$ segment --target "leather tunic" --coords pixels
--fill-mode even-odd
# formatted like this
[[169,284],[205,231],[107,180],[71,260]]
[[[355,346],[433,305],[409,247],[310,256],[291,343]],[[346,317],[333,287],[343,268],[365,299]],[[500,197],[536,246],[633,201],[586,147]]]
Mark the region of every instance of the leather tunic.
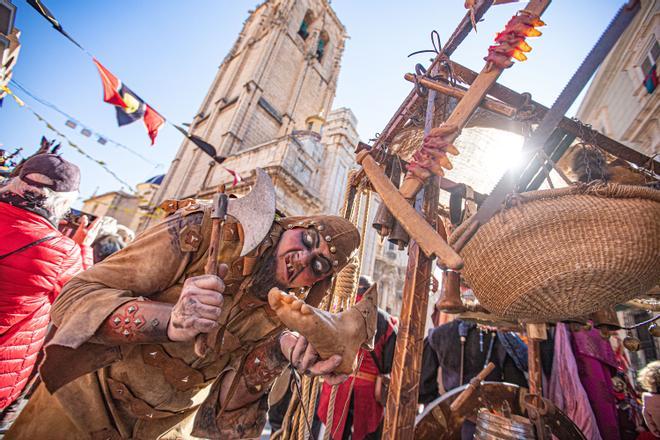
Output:
[[[225,224],[220,259],[230,267],[225,283],[223,310],[220,320],[223,331],[215,348],[202,359],[195,354],[193,342],[170,342],[158,344],[130,344],[111,346],[98,343],[94,335],[110,314],[123,304],[136,299],[174,304],[180,295],[185,279],[203,274],[208,252],[211,227],[210,206],[190,200],[186,206],[140,236],[126,248],[73,279],[65,288],[53,307],[52,318],[56,330],[46,346],[46,358],[41,370],[45,385],[53,396],[39,389],[28,405],[27,415],[36,413],[40,422],[66,414],[71,423],[58,422],[69,438],[146,439],[180,437],[185,424],[192,425],[192,435],[208,438],[237,438],[258,437],[265,421],[267,391],[286,364],[279,350],[277,338],[282,329],[281,323],[265,302],[246,293],[253,270],[259,258],[278,242],[283,227],[274,222],[269,234],[253,252],[241,259],[242,229],[231,217]],[[220,379],[232,369],[245,379],[256,399],[246,407],[224,412],[219,402]],[[6,438],[42,438],[37,427],[20,417]]]

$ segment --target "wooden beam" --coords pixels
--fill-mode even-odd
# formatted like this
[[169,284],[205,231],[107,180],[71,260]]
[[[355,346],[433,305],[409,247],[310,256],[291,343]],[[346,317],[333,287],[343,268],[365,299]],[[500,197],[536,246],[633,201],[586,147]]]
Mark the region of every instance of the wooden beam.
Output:
[[[430,282],[432,275],[432,261],[425,256],[415,241],[410,240],[408,262],[403,290],[403,299],[392,370],[392,377],[386,407],[385,422],[382,438],[391,440],[408,439],[414,438],[414,425],[417,407],[425,325],[429,294]],[[431,178],[431,185],[426,185],[424,193],[424,202],[427,219],[431,222],[430,216],[435,216],[438,198],[437,179]]]
[[[616,141],[592,129],[594,142],[602,149],[622,159],[641,167],[646,167],[651,163],[651,158]],[[525,103],[525,96],[509,88],[498,83],[494,83],[488,93],[489,95],[513,107],[518,108]],[[476,78],[478,73],[454,61],[450,61],[454,74],[466,84],[471,84]],[[582,126],[577,122],[565,116],[559,124],[559,128],[578,137],[584,135]],[[540,120],[549,109],[536,101],[531,101],[528,103],[537,108],[537,115]]]
[[530,394],[535,394],[542,397],[542,379],[543,375],[542,371],[540,347],[540,341],[547,339],[547,324],[526,324],[526,330],[528,338],[528,374],[529,390]]
[[[459,100],[463,98],[467,92],[466,90],[423,77],[419,77],[417,80],[421,85],[427,88],[458,99]],[[504,116],[511,118],[516,115],[516,108],[487,97],[481,102],[480,106],[486,109]],[[414,83],[416,81],[415,74],[407,73],[403,76],[406,80]]]

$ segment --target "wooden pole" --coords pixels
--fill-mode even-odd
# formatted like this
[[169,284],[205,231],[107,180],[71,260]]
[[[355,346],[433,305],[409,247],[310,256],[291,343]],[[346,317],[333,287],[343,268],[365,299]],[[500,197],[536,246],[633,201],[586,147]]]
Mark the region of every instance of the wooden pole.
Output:
[[[378,147],[390,140],[392,136],[409,118],[411,111],[417,104],[419,97],[414,88],[405,99],[385,127],[376,141],[373,147]],[[472,24],[470,16],[470,12],[467,12],[444,46],[434,60],[429,70],[431,70],[440,63],[443,58],[449,57],[469,34],[472,29]],[[482,0],[477,3],[474,13],[474,18],[478,22],[493,4],[493,0]]]
[[[646,167],[651,163],[651,158],[628,147],[594,130],[588,134],[593,137],[595,144],[606,151],[618,157],[641,167]],[[504,103],[517,108],[526,103],[525,95],[519,93],[496,82],[489,91],[488,94]],[[471,84],[477,76],[478,73],[454,61],[449,61],[455,75],[459,78],[466,84]],[[564,117],[559,124],[558,127],[576,136],[580,136],[583,129],[579,123],[568,117]],[[530,100],[527,104],[534,107],[535,111],[535,118],[541,119],[549,109],[536,101]]]
[[[385,424],[382,439],[412,439],[414,435],[414,425],[416,414],[422,363],[423,342],[430,286],[432,275],[432,260],[423,253],[415,240],[411,240],[403,296],[400,325],[397,338],[391,384],[386,406]],[[437,219],[437,210],[439,194],[439,178],[430,178],[415,202],[415,208],[423,212],[428,222],[435,230]],[[436,90],[430,90],[428,96],[424,131],[427,135],[432,127],[435,106]],[[437,66],[431,72],[437,74]]]
[[[390,389],[387,401],[383,439],[412,439],[414,435],[414,423],[417,410],[417,402],[421,372],[421,363],[426,316],[428,305],[429,289],[432,272],[432,261],[423,254],[416,242],[411,241],[409,248],[409,254],[403,293],[401,316],[397,338]],[[426,200],[427,204],[437,205],[437,190],[433,200]],[[431,187],[427,189],[426,194],[433,192]],[[428,179],[434,182],[437,179]]]

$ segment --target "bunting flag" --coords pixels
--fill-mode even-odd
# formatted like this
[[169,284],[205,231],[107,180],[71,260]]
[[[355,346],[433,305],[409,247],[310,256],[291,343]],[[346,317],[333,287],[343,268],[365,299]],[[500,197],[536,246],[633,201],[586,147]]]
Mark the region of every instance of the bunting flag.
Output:
[[[169,123],[174,127],[196,146],[205,153],[214,159],[218,164],[222,164],[227,158],[223,156],[217,155],[216,148],[202,139],[198,136],[189,133],[182,127]],[[233,178],[232,186],[236,186],[238,183],[244,181],[236,171],[223,166],[222,168],[230,174]]]
[[142,119],[147,129],[152,145],[154,144],[158,131],[165,121],[165,119],[136,94],[125,85],[114,75],[108,70],[98,61],[98,60],[93,59],[101,78],[103,87],[104,101],[116,107],[117,122],[120,127]]
[[232,175],[233,179],[233,181],[232,186],[236,186],[238,183],[243,181],[243,180],[239,174],[235,171],[231,169],[224,167],[223,167],[228,173]]
[[51,109],[66,118],[65,126],[75,130],[79,125],[82,128],[86,128],[92,132],[97,139],[97,142],[102,145],[110,144],[124,150],[150,164],[157,168],[163,167],[161,163],[156,163],[129,147],[112,139],[105,135],[100,133],[78,119],[67,113],[54,104],[32,93],[24,86],[14,79],[13,78],[10,82],[28,96],[30,97],[40,104]]
[[82,50],[85,51],[85,49],[77,42],[66,32],[63,29],[60,23],[54,16],[50,10],[45,6],[41,0],[27,0],[27,3],[31,6],[43,17],[50,22],[53,27],[54,28],[68,39]]
[[175,125],[173,126],[179,131],[189,140],[204,152],[215,160],[219,164],[223,163],[227,158],[216,154],[216,148],[202,139],[198,136],[189,133],[183,128],[179,126]]
[[[120,178],[115,172],[111,170],[105,162],[94,158],[85,151],[79,146],[73,142],[63,133],[58,130],[44,118],[18,97],[6,86],[0,86],[0,90],[4,91],[14,99],[18,105],[29,111],[35,117],[40,121],[44,123],[48,129],[52,131],[59,137],[65,140],[69,146],[88,159],[96,163],[112,176],[119,182],[129,188],[131,192],[135,191],[128,183]],[[48,149],[51,148],[52,144],[48,139],[43,136],[42,137],[40,148],[37,154],[40,152],[48,152]],[[60,145],[58,144],[55,148],[59,149]]]

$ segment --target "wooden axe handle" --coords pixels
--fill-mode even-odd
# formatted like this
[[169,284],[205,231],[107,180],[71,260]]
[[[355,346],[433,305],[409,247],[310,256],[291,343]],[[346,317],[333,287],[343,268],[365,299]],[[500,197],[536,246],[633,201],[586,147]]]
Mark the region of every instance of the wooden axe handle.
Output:
[[481,382],[494,370],[495,366],[494,362],[489,362],[489,364],[474,378],[470,382],[467,387],[454,401],[450,406],[450,410],[455,413],[460,413],[461,409],[465,404],[474,394],[477,390]]
[[[205,274],[210,275],[218,275],[219,264],[219,254],[222,242],[222,231],[225,219],[223,218],[212,218],[211,233],[208,258],[205,267]],[[196,336],[194,348],[197,355],[201,357],[205,356],[211,348],[215,346],[217,339],[219,327],[206,334],[202,333]],[[217,192],[218,196],[225,192],[225,185],[220,185]],[[218,203],[217,199],[214,203]]]

